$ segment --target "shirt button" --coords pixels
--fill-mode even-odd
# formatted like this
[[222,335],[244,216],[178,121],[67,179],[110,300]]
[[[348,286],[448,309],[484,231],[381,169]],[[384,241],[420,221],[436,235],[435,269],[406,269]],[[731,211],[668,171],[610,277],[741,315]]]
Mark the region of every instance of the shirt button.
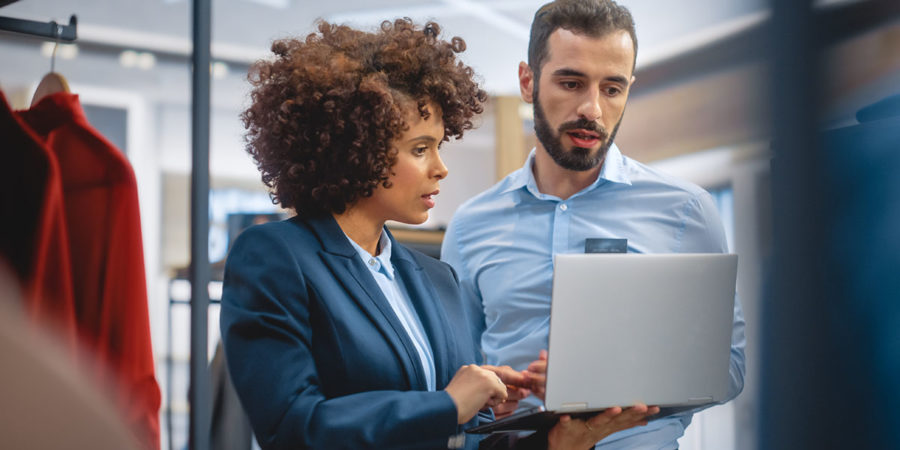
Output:
[[376,265],[376,261],[374,259],[370,259],[368,262],[369,264],[373,266]]
[[568,208],[566,204],[562,204],[561,203],[560,208],[562,211],[566,211]]

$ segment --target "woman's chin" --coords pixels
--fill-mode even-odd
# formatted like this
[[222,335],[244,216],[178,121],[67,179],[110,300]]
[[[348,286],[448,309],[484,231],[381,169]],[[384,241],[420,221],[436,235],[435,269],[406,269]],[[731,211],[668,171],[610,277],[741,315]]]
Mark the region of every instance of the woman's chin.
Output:
[[395,221],[406,224],[411,225],[420,225],[426,222],[429,216],[427,211],[420,214],[412,214],[408,216],[401,218],[394,219]]

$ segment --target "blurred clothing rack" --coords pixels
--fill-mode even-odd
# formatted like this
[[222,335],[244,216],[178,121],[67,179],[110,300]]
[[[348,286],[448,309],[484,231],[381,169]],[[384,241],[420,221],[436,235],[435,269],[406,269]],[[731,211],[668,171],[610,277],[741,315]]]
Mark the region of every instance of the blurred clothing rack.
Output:
[[189,279],[191,284],[191,306],[190,403],[189,448],[193,450],[208,450],[210,441],[210,394],[207,345],[209,295],[208,288],[211,272],[208,249],[209,245],[209,211],[210,171],[209,167],[211,90],[210,85],[212,0],[192,0],[192,96],[191,143],[192,149],[190,218],[191,228]]
[[[191,215],[191,261],[190,280],[193,287],[190,303],[191,310],[190,413],[190,429],[189,448],[196,450],[207,450],[209,446],[209,381],[207,351],[207,309],[210,302],[206,288],[210,278],[210,267],[208,253],[209,140],[210,78],[208,70],[192,70],[192,152]],[[68,25],[60,24],[55,21],[44,22],[0,16],[0,31],[34,36],[59,42],[71,42],[77,40],[77,17],[71,14]],[[210,61],[211,19],[211,0],[193,0],[193,36],[192,67],[209,67]],[[0,0],[0,8],[13,3],[17,0]]]
[[10,32],[35,36],[53,40],[71,42],[77,40],[77,17],[71,14],[68,25],[59,24],[55,21],[43,22],[0,16],[0,30]]

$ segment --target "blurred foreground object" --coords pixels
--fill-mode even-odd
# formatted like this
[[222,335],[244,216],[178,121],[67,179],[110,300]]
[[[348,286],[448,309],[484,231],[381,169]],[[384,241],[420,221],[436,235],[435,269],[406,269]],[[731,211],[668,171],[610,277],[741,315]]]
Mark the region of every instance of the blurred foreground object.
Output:
[[62,349],[54,345],[55,341],[28,323],[19,307],[22,303],[20,293],[6,266],[0,264],[0,359],[4,369],[0,372],[0,434],[3,438],[3,448],[16,449],[106,449],[125,450],[138,448],[125,423],[121,421],[113,406],[75,367]]

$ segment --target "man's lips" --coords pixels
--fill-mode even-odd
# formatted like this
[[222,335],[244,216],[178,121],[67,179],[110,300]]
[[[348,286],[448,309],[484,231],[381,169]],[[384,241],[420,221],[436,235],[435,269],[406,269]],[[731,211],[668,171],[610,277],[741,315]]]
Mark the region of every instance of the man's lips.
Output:
[[566,133],[576,146],[587,148],[592,147],[600,141],[600,135],[596,132],[583,129],[575,129],[566,132]]

